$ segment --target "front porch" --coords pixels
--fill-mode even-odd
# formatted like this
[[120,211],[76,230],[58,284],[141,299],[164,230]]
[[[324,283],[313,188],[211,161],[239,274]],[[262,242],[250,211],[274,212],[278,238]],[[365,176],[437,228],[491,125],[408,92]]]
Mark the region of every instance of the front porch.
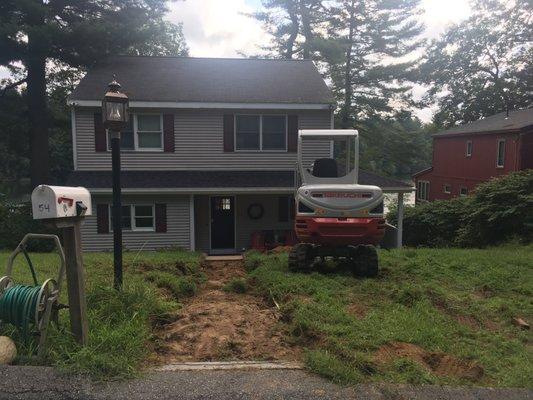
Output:
[[270,231],[275,235],[281,235],[292,230],[293,226],[291,207],[292,196],[284,193],[276,194],[230,194],[194,195],[194,233],[195,249],[210,254],[235,254],[251,247],[253,232]]

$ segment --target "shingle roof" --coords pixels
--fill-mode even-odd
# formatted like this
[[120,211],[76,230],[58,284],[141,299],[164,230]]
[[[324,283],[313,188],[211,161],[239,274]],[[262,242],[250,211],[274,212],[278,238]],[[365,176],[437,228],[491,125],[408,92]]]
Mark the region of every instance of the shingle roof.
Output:
[[434,134],[435,137],[460,134],[488,133],[493,132],[497,132],[511,130],[517,130],[525,128],[529,126],[533,126],[533,108],[529,108],[521,110],[510,111],[508,117],[506,112],[499,113],[492,116],[469,123],[451,128],[442,132]]
[[[294,171],[121,171],[121,186],[125,189],[131,189],[150,188],[155,190],[160,189],[175,189],[226,188],[294,188]],[[112,187],[112,178],[111,171],[73,171],[67,179],[66,185],[75,186],[84,186],[90,189],[107,189]],[[367,171],[359,170],[359,183],[363,184],[380,186],[384,189],[393,188],[409,189],[411,185],[395,179],[383,177]]]
[[90,69],[70,96],[68,100],[101,100],[114,73],[131,101],[245,103],[273,103],[330,104],[334,102],[333,96],[312,61],[293,60],[166,57],[118,56],[110,58]]

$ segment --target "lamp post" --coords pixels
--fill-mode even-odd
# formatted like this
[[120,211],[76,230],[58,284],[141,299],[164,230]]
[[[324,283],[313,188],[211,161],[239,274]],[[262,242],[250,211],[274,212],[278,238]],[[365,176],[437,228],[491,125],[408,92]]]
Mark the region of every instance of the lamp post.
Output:
[[121,85],[115,79],[108,85],[109,89],[102,101],[102,114],[104,127],[110,131],[112,158],[113,203],[112,211],[113,223],[114,257],[114,288],[118,290],[122,288],[123,277],[122,268],[122,228],[121,224],[122,218],[120,173],[121,169],[120,152],[120,131],[127,126],[129,119],[128,113],[129,105],[128,97],[123,93],[120,92]]

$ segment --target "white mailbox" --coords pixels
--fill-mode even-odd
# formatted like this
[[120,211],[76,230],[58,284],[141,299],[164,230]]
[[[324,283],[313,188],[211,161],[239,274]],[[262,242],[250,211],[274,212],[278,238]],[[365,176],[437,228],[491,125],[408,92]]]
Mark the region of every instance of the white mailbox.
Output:
[[39,185],[33,191],[31,196],[32,204],[32,213],[34,219],[49,219],[73,217],[78,217],[92,215],[91,197],[89,191],[83,187],[71,187],[59,186]]

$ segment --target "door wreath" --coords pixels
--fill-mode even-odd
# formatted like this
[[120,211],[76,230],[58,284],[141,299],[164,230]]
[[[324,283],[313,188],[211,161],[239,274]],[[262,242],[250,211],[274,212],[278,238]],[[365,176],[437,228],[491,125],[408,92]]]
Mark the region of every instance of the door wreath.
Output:
[[250,204],[247,210],[247,215],[248,215],[250,219],[256,220],[261,219],[264,214],[264,208],[261,204],[257,203],[254,203]]

